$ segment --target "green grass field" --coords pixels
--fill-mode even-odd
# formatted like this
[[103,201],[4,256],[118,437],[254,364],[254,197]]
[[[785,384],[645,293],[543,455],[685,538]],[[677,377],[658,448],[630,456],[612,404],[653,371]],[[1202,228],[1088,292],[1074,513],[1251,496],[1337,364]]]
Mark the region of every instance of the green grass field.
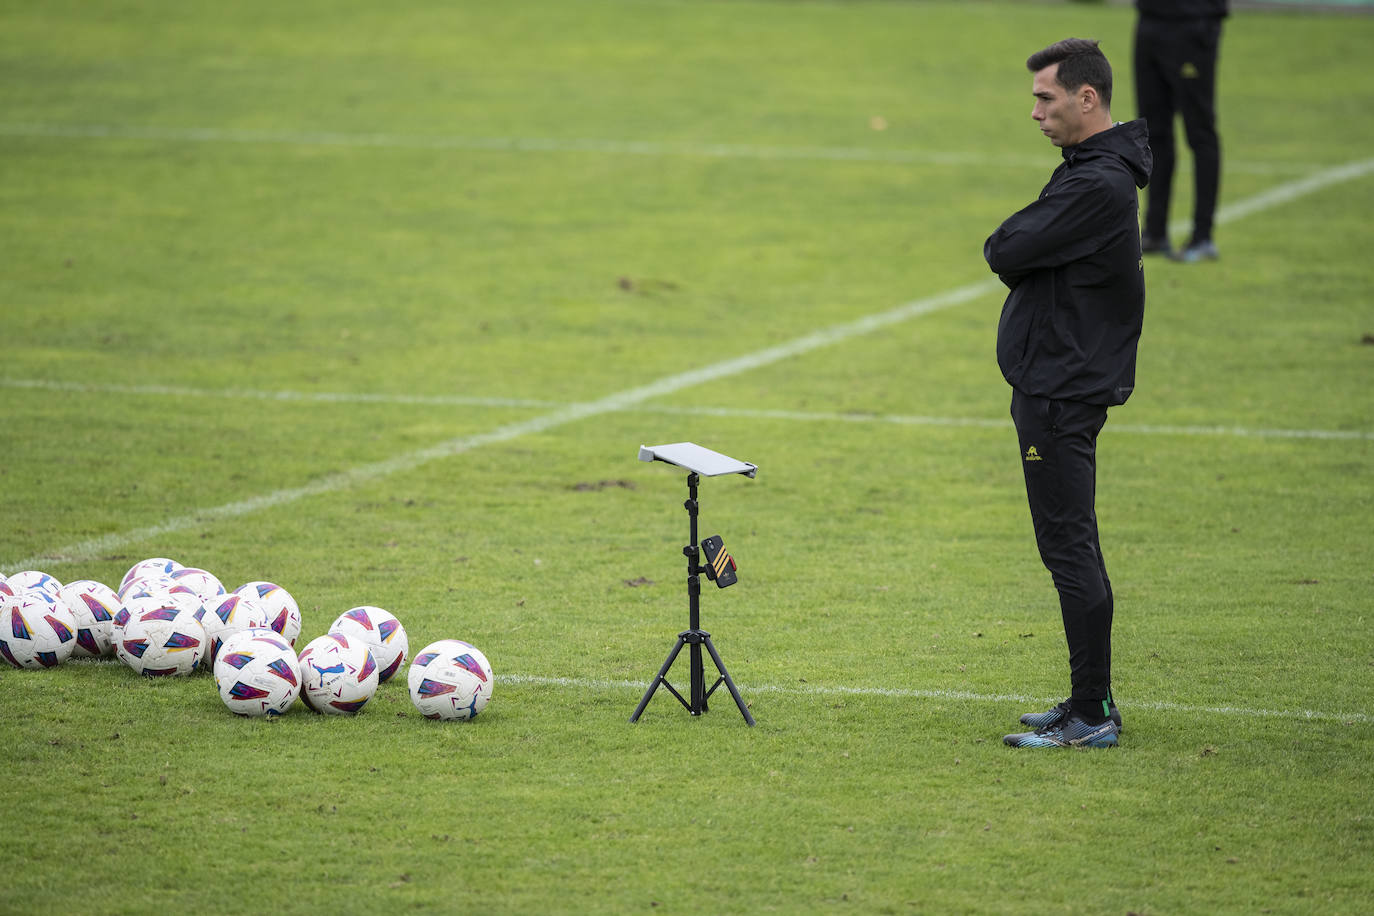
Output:
[[[1,673],[0,912],[974,913],[1362,913],[1374,899],[1374,267],[1372,17],[1240,11],[1225,26],[1220,99],[1225,162],[1216,264],[1147,263],[1149,298],[1135,397],[1113,413],[1100,441],[1099,519],[1117,600],[1114,679],[1127,731],[1114,752],[1016,752],[1000,744],[1021,714],[1064,697],[1068,671],[1056,596],[1035,550],[993,339],[1002,295],[980,256],[986,234],[1036,195],[1059,157],[1033,126],[1026,54],[1067,35],[1098,37],[1118,69],[1114,115],[1132,118],[1129,7],[1088,4],[559,0],[179,4],[3,0],[0,20],[0,567],[115,583],[136,560],[162,555],[213,571],[229,586],[270,578],[298,597],[307,641],[349,606],[375,603],[402,618],[412,647],[460,636],[486,651],[499,679],[491,706],[471,724],[425,721],[394,681],[356,718],[230,716],[207,675],[146,682],[111,660]],[[720,533],[740,565],[740,585],[702,594],[702,617],[759,724],[748,729],[723,689],[696,719],[661,690],[636,725],[628,717],[686,620],[682,473],[636,461],[637,446],[688,440],[758,464],[759,475],[702,482],[701,535]],[[1191,213],[1186,167],[1175,192],[1176,221]],[[686,688],[685,655],[669,679]]]

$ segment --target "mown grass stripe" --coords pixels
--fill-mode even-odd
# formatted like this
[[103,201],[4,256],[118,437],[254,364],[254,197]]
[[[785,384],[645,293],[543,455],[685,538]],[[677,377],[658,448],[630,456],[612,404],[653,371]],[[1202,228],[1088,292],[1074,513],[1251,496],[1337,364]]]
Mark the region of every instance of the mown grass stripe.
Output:
[[[445,406],[539,409],[567,408],[570,403],[516,398],[449,395],[421,395],[366,393],[275,391],[244,389],[207,389],[178,386],[103,384],[24,379],[0,379],[0,387],[98,394],[123,394],[141,396],[196,397],[292,402]],[[1003,430],[1010,426],[1010,419],[828,412],[700,406],[668,406],[638,405],[625,408],[625,412],[745,419],[770,419],[802,422],[879,423],[900,425]],[[1374,440],[1374,430],[1291,429],[1227,425],[1137,424],[1110,422],[1103,434],[1120,433],[1143,435],[1210,436],[1307,440]]]
[[540,433],[583,419],[626,409],[641,402],[767,365],[987,294],[999,284],[988,280],[904,304],[889,310],[813,332],[779,345],[670,376],[593,401],[566,405],[546,414],[473,435],[454,438],[426,448],[332,474],[302,486],[283,489],[210,508],[198,509],[156,525],[100,536],[5,564],[5,569],[16,570],[88,561],[135,543],[155,539],[205,523],[233,518],[343,489],[424,465],[434,460],[455,456],[479,447]]
[[[489,137],[279,129],[256,129],[116,124],[10,123],[0,123],[0,135],[18,138],[120,140],[214,144],[257,144],[298,146],[529,153],[575,153],[651,157],[682,157],[771,161],[827,161],[986,168],[990,167],[1044,169],[1048,159],[1039,155],[1012,156],[956,151],[767,145],[744,143],[599,139],[591,138]],[[1311,170],[1311,164],[1226,160],[1227,172],[1266,175],[1304,174]],[[1181,160],[1180,169],[1186,171],[1190,163]]]

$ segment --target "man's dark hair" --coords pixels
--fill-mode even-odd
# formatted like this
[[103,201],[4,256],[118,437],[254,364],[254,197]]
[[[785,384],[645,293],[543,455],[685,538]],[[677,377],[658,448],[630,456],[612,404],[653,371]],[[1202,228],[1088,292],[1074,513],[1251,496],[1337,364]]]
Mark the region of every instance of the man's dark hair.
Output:
[[1032,74],[1054,64],[1059,64],[1055,82],[1071,92],[1086,84],[1092,86],[1097,92],[1105,108],[1110,108],[1112,89],[1112,69],[1097,40],[1069,38],[1057,42],[1031,55],[1025,64]]

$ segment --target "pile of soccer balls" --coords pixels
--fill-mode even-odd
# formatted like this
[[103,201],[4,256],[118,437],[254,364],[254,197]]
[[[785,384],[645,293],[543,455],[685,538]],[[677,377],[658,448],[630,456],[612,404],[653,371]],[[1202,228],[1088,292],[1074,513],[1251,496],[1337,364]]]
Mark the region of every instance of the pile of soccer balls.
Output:
[[[302,628],[299,606],[286,589],[267,581],[249,581],[230,593],[212,573],[165,558],[151,558],[131,566],[117,590],[90,579],[63,584],[44,572],[27,571],[0,578],[0,655],[16,668],[49,668],[70,659],[114,656],[135,672],[147,676],[188,676],[199,670],[210,670],[221,699],[230,711],[245,716],[272,716],[286,712],[299,697],[306,707],[321,714],[357,714],[375,694],[379,686],[399,672],[409,652],[406,630],[392,613],[374,606],[359,606],[342,613],[323,634],[296,653],[294,646]],[[494,676],[484,653],[461,640],[445,639],[430,644],[414,657],[406,671],[411,702],[426,718],[467,720],[482,712],[491,697]]]

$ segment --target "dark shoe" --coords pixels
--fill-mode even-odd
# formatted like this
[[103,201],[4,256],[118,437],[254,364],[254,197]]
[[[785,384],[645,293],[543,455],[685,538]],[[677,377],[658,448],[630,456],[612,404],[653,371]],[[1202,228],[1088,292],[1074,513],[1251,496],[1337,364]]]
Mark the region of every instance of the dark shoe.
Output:
[[[1021,716],[1019,721],[1024,724],[1036,729],[1055,726],[1065,719],[1071,713],[1070,700],[1065,700],[1043,713],[1028,713]],[[1117,726],[1118,732],[1123,731],[1121,715],[1112,701],[1109,705],[1109,712],[1110,720]]]
[[1056,725],[1040,728],[1032,732],[1006,735],[1003,740],[1006,745],[1019,748],[1041,748],[1074,747],[1097,748],[1118,746],[1119,727],[1110,719],[1095,725],[1089,723],[1076,714],[1070,713]]
[[1174,254],[1167,237],[1158,237],[1142,236],[1141,241],[1141,246],[1142,254],[1148,255],[1153,254],[1161,254],[1167,257],[1173,258]]
[[1193,241],[1174,255],[1170,256],[1172,260],[1183,263],[1195,263],[1205,260],[1217,260],[1220,255],[1216,246],[1211,240]]

